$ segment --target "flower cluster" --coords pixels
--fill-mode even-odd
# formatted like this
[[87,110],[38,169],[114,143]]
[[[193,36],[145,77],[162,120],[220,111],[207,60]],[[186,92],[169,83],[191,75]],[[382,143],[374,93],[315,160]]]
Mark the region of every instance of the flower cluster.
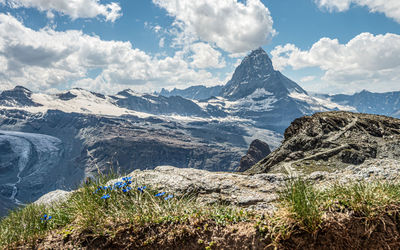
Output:
[[[102,196],[99,198],[105,201],[111,197],[112,190],[113,191],[122,191],[122,193],[124,193],[128,195],[131,190],[133,189],[131,185],[132,183],[132,177],[123,177],[121,181],[116,182],[112,185],[106,186],[100,186],[92,193],[96,194],[100,192]],[[155,197],[159,197],[165,199],[163,200],[168,200],[174,197],[171,193],[168,196],[166,192],[161,192],[154,195]],[[141,193],[144,193],[147,187],[145,186],[139,186],[138,188],[137,186],[137,191]]]

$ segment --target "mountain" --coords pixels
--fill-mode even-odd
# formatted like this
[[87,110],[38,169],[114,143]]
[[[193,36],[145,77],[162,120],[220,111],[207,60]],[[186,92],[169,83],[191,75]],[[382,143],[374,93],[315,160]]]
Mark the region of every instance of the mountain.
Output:
[[112,96],[116,101],[117,106],[129,109],[152,114],[177,114],[185,116],[207,116],[206,112],[202,110],[199,106],[192,101],[184,98],[180,96],[173,96],[167,97],[163,96],[159,96],[148,94],[139,94],[132,91],[128,89],[120,92],[116,96]]
[[400,118],[400,91],[396,92],[378,93],[374,93],[364,90],[364,91],[350,95],[338,94],[340,95],[325,95],[321,97],[328,99],[332,101],[340,104],[354,107],[358,112],[363,113],[377,114],[390,116]]
[[151,169],[161,165],[173,165],[179,167],[188,167],[213,171],[234,171],[238,166],[241,156],[244,155],[250,142],[257,138],[267,141],[273,147],[277,147],[281,139],[280,135],[270,130],[257,128],[248,120],[230,116],[212,116],[204,109],[193,101],[178,96],[168,97],[134,93],[129,89],[110,96],[81,89],[75,89],[55,94],[34,93],[24,88],[18,88],[0,93],[7,98],[7,102],[0,104],[0,201],[0,216],[5,214],[8,209],[35,200],[44,194],[57,189],[68,190],[74,188],[88,177],[113,169],[122,173],[130,172],[136,169]]
[[333,172],[337,170],[344,169],[351,165],[359,165],[370,159],[400,160],[400,120],[395,118],[377,115],[346,112],[325,112],[299,118],[293,121],[289,127],[285,130],[284,139],[281,146],[246,172],[252,174],[256,173],[277,172],[285,171],[291,174],[297,172],[309,173],[315,171],[323,171]]
[[253,51],[247,56],[243,60],[240,65],[236,68],[231,80],[223,87],[219,96],[204,100],[199,101],[198,104],[210,112],[224,114],[228,114],[253,121],[256,127],[271,129],[279,133],[283,133],[284,129],[295,119],[302,116],[324,111],[337,110],[352,110],[352,108],[337,104],[328,100],[311,96],[297,84],[278,71],[274,70],[271,60],[266,52],[261,48]]
[[40,104],[33,102],[31,98],[32,92],[28,89],[24,87],[20,86],[16,86],[14,89],[10,90],[3,91],[0,95],[0,104],[1,106],[14,107],[33,106],[34,107],[41,106]]
[[200,100],[207,99],[211,97],[220,95],[221,89],[222,91],[223,86],[218,86],[208,87],[200,85],[196,86],[192,86],[182,90],[174,88],[173,90],[169,91],[163,88],[159,94],[159,95],[168,97],[173,96],[180,96],[189,99],[196,100]]
[[271,93],[274,97],[279,98],[288,96],[290,93],[294,92],[307,95],[307,92],[294,82],[283,75],[278,71],[275,71],[273,67],[272,62],[267,53],[261,48],[253,51],[245,57],[241,63],[236,69],[231,79],[223,88],[221,92],[221,96],[230,100],[237,100],[248,96],[258,89],[264,89],[267,93]]

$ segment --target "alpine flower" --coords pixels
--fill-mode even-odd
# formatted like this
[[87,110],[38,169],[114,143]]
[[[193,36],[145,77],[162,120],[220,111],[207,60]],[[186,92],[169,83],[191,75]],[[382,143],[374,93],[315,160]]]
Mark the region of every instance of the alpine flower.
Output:
[[110,195],[108,194],[106,194],[102,196],[101,199],[108,200],[106,199],[110,198]]
[[154,197],[160,197],[166,194],[166,192],[162,192],[154,195],[156,196]]
[[163,199],[168,200],[174,197],[173,195],[169,195]]

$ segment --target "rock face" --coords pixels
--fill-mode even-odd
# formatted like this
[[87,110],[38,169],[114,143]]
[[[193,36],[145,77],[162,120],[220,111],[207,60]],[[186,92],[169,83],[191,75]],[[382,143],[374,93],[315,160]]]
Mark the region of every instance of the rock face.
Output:
[[246,57],[236,69],[231,79],[223,88],[220,95],[231,100],[236,100],[251,95],[256,89],[264,89],[277,97],[283,97],[294,91],[299,93],[308,94],[299,85],[282,75],[279,71],[275,71],[273,67],[272,62],[267,53],[261,48],[253,51]]
[[400,159],[400,120],[384,116],[352,113],[348,112],[327,112],[325,113],[320,113],[296,119],[285,131],[283,144],[278,149],[247,171],[247,173],[263,173],[273,171],[281,171],[284,169],[290,173],[294,169],[315,168],[319,165],[329,168],[342,168],[349,165],[358,165],[369,159],[379,158]]
[[271,151],[267,143],[264,142],[260,140],[256,139],[251,143],[246,155],[242,157],[240,161],[240,165],[238,169],[239,172],[243,172],[247,170],[257,163],[259,161],[264,158],[271,153]]

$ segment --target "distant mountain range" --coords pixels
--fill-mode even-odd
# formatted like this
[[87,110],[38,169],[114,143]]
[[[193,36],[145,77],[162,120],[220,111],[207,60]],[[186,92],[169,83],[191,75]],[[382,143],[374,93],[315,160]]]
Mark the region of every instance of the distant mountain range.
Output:
[[240,160],[254,139],[265,141],[273,149],[279,146],[284,129],[296,118],[322,111],[343,110],[383,114],[399,117],[399,92],[380,94],[365,92],[349,96],[343,95],[328,96],[324,95],[311,96],[297,84],[274,69],[270,59],[264,50],[258,49],[251,52],[236,69],[232,78],[226,85],[213,87],[195,86],[182,90],[175,89],[171,91],[163,90],[158,94],[140,94],[128,89],[113,95],[105,95],[81,89],[73,89],[55,94],[34,93],[28,89],[20,86],[0,93],[0,193],[1,207],[11,207],[17,204],[33,201],[43,194],[56,189],[70,189],[97,172],[115,168],[121,172],[130,172],[135,169],[150,169],[160,165],[172,165],[178,167],[189,167],[217,171],[234,171],[239,165]]

